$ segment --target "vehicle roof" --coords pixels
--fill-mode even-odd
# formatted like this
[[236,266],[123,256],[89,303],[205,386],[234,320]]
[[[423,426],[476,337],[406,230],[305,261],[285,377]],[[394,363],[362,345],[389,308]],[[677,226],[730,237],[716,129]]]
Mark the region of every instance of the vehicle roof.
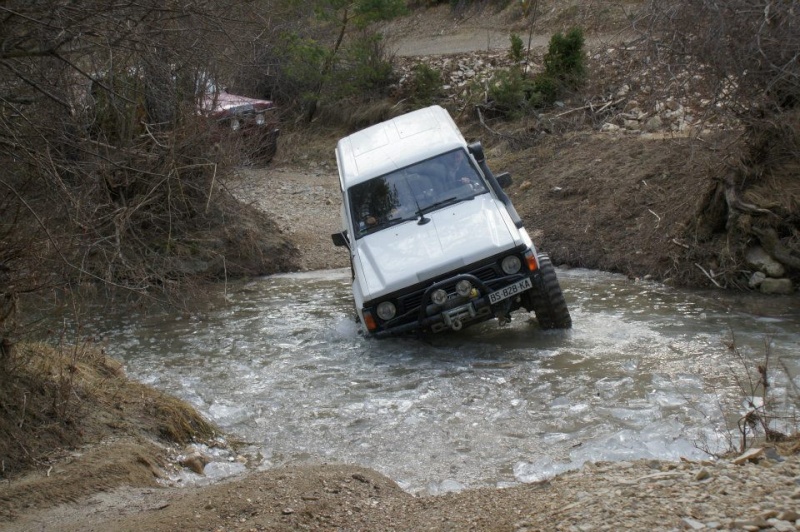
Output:
[[394,118],[359,131],[339,140],[336,150],[337,161],[342,189],[345,190],[354,185],[434,156],[460,147],[465,148],[466,142],[455,123],[446,110],[439,106],[430,106]]
[[274,107],[273,101],[268,100],[258,99],[229,93],[225,91],[221,91],[216,93],[206,93],[200,104],[201,111],[216,117],[225,116],[249,112],[265,110]]

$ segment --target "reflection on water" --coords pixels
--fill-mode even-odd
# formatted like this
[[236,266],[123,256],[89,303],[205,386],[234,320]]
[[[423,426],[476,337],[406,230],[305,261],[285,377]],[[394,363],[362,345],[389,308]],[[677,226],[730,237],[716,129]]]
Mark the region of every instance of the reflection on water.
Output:
[[[469,487],[536,481],[591,460],[616,460],[645,457],[673,459],[704,456],[699,447],[720,448],[727,439],[721,404],[733,404],[740,396],[732,375],[742,370],[726,343],[734,330],[739,349],[757,358],[769,340],[773,356],[785,357],[789,368],[800,370],[795,349],[800,316],[792,299],[759,301],[752,297],[678,292],[655,284],[638,284],[621,277],[578,269],[559,273],[575,326],[571,332],[541,332],[521,315],[503,329],[491,321],[453,335],[414,339],[367,340],[356,333],[347,270],[270,277],[227,288],[227,298],[193,316],[129,316],[104,323],[111,353],[125,361],[129,375],[188,400],[225,429],[248,441],[264,456],[265,466],[303,462],[349,462],[371,467],[391,477],[408,490],[435,493]],[[776,377],[777,392],[787,385]]]

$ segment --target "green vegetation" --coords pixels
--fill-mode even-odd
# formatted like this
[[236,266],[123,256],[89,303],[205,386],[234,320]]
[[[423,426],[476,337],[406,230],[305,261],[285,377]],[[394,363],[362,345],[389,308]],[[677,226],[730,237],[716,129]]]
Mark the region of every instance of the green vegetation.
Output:
[[510,50],[510,56],[513,61],[518,62],[522,61],[524,58],[523,54],[524,48],[523,42],[521,37],[517,33],[512,33],[510,36],[511,45]]
[[410,96],[411,101],[420,106],[430,105],[443,95],[442,85],[443,83],[441,72],[424,63],[420,63],[414,66],[412,73],[412,78],[409,83],[406,91]]
[[512,33],[510,55],[518,63],[496,73],[496,79],[489,89],[489,97],[493,110],[501,115],[512,119],[527,115],[533,111],[551,105],[571,91],[578,89],[584,82],[586,75],[583,31],[579,28],[574,28],[565,35],[557,33],[551,37],[548,51],[544,58],[545,69],[531,78],[527,77],[519,63],[522,58],[522,39],[518,36]]
[[[313,42],[309,47],[311,53],[310,57],[300,55],[299,60],[310,60],[307,64],[319,67],[319,78],[311,94],[306,93],[307,120],[312,120],[320,104],[345,98],[364,95],[368,98],[379,96],[392,81],[392,66],[385,56],[380,35],[367,29],[371,23],[391,19],[406,12],[405,2],[401,0],[318,0],[311,3],[313,14],[310,21],[312,27],[318,27],[323,35],[330,35],[334,41],[327,45],[316,39],[317,32],[310,33],[304,38]],[[321,59],[318,53],[322,49],[326,50]],[[321,65],[316,62],[322,59]]]
[[579,88],[585,79],[586,73],[585,65],[586,61],[583,32],[580,28],[573,28],[565,36],[558,32],[552,36],[547,53],[544,57],[544,75],[552,80],[564,90],[573,90]]

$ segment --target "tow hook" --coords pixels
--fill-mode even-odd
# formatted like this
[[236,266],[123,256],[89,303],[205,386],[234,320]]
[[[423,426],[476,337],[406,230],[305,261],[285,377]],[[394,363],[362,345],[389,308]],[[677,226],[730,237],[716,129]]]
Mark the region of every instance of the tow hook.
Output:
[[453,331],[458,331],[462,329],[462,322],[458,319],[452,320],[451,327]]

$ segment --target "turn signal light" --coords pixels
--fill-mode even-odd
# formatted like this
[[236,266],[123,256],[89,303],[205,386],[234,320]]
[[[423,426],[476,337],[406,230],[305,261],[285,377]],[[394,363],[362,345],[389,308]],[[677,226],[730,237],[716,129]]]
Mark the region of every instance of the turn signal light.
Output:
[[529,271],[533,272],[537,270],[538,266],[535,255],[532,251],[528,251],[525,255],[526,264]]
[[373,331],[377,329],[378,326],[372,314],[368,311],[364,311],[363,314],[364,323],[369,331]]

